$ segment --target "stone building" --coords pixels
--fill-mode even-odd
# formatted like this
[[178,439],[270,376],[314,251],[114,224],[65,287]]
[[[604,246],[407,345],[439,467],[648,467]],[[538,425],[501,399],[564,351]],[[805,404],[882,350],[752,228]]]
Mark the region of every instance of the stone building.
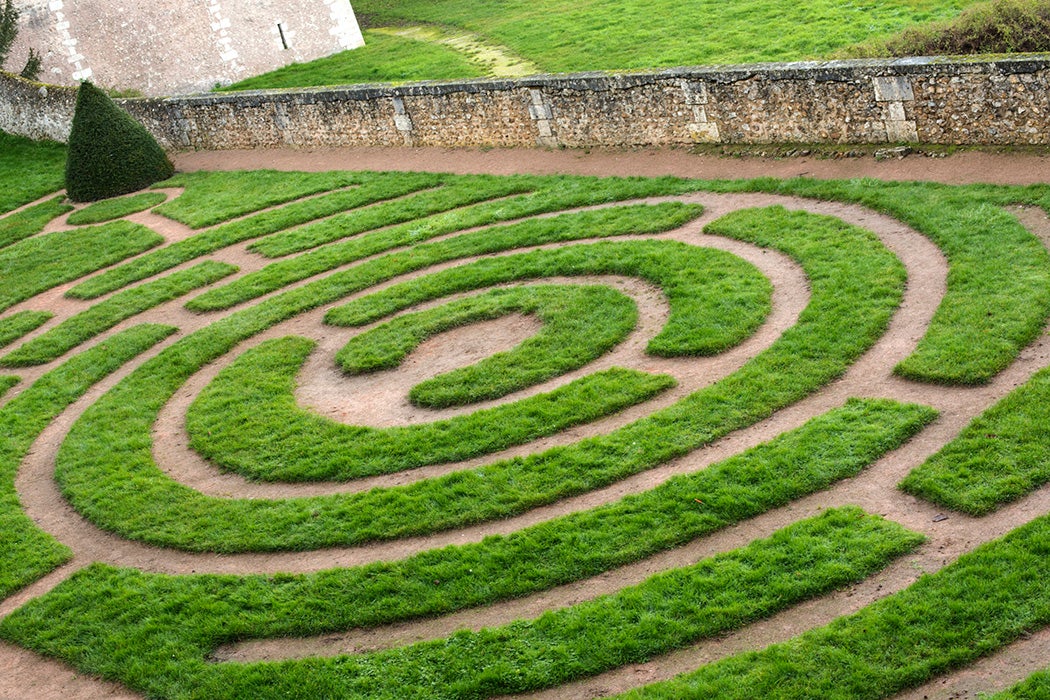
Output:
[[42,82],[69,85],[88,79],[104,88],[139,92],[149,96],[178,95],[205,91],[296,62],[304,62],[365,44],[349,0],[15,0],[14,5],[20,11],[19,34],[7,63],[9,71],[23,65],[30,47],[43,57]]

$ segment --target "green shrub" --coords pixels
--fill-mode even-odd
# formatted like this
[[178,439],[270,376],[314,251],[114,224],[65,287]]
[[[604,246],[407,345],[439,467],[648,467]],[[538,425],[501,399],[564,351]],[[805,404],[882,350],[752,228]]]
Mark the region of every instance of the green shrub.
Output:
[[955,20],[910,27],[891,37],[865,42],[841,51],[841,55],[851,57],[994,54],[1050,51],[1050,5],[1043,0],[993,0],[969,7]]
[[133,192],[170,177],[174,172],[173,166],[160,146],[148,131],[114,103],[108,96],[89,82],[83,82],[79,90],[69,143],[69,148],[66,166],[66,187],[69,198],[74,201],[94,201]]

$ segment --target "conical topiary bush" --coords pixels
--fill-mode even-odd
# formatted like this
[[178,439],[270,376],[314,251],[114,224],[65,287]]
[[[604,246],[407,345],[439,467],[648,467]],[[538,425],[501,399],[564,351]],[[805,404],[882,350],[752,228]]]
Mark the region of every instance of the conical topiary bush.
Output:
[[174,168],[159,144],[143,126],[119,107],[103,92],[88,81],[80,86],[70,135],[66,171],[66,186],[68,198],[77,202],[93,201],[132,192],[173,175]]

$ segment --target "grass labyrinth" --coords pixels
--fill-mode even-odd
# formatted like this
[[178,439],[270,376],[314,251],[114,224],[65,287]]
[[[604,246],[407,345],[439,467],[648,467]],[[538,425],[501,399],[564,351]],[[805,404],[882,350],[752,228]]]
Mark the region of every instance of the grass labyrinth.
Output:
[[[560,696],[882,698],[953,673],[1050,624],[1050,515],[1039,514],[1050,476],[1047,355],[1025,350],[1044,338],[1050,311],[1050,253],[1010,207],[1050,207],[1050,187],[945,186],[915,183],[459,176],[418,173],[181,173],[158,190],[73,211],[36,179],[9,197],[0,216],[0,368],[0,596],[22,595],[0,621],[0,638],[153,698],[275,697],[476,698],[547,690]],[[908,280],[926,263],[945,268],[945,293],[933,300],[920,338],[894,324],[922,303]],[[719,659],[676,674],[664,670],[669,653],[702,647]],[[721,639],[753,633],[756,651],[726,653]],[[843,613],[841,590],[885,589]],[[768,631],[778,615],[809,631],[784,639]],[[165,240],[143,223],[159,215],[179,240]],[[1038,673],[1010,693],[1039,693],[1048,677]],[[909,258],[912,244],[938,247],[937,261]],[[961,542],[941,568],[930,564],[947,543]],[[939,420],[971,425],[950,435],[935,432]]]

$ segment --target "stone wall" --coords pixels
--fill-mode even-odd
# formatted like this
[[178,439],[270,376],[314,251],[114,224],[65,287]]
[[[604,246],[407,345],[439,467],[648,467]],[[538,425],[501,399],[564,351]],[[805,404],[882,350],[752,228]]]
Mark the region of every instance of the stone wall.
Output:
[[[210,149],[381,145],[567,147],[697,144],[817,143],[1050,144],[1050,56],[986,61],[919,59],[754,65],[710,68],[681,68],[646,74],[583,74],[492,80],[207,95],[151,100],[126,100],[122,103],[170,148]],[[65,90],[45,89],[9,76],[0,78],[0,130],[62,139],[62,126],[67,130],[70,100]]]

